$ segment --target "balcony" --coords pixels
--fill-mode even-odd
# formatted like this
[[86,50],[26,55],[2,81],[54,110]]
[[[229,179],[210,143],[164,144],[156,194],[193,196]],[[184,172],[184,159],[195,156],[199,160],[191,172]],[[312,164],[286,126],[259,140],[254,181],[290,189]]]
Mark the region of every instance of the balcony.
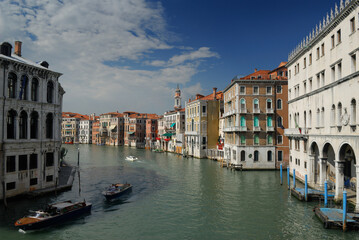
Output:
[[247,131],[247,127],[245,126],[240,126],[239,128],[241,129],[238,131],[245,132]]
[[274,127],[272,126],[267,126],[267,132],[273,132],[274,131]]
[[253,129],[254,133],[255,132],[261,131],[261,128],[258,126],[254,126]]
[[233,109],[229,111],[228,111],[223,114],[223,117],[227,117],[235,114],[236,113],[234,109]]
[[253,108],[253,113],[258,114],[260,113],[260,109],[258,108]]
[[307,128],[289,128],[284,130],[284,135],[288,137],[299,137],[307,139],[308,137],[309,129]]
[[245,108],[241,108],[240,111],[240,113],[247,113],[247,109]]
[[222,130],[225,132],[237,132],[241,129],[237,126],[232,126],[230,127],[226,127]]
[[267,114],[273,114],[274,113],[274,109],[270,108],[267,108],[266,111]]

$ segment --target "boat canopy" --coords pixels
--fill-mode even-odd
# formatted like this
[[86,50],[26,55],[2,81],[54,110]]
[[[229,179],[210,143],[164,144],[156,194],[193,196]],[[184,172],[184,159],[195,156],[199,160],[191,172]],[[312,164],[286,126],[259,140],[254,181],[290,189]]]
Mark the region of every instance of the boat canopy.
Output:
[[171,133],[166,133],[161,136],[169,137],[175,134]]
[[128,132],[129,135],[131,135],[135,133],[136,132]]

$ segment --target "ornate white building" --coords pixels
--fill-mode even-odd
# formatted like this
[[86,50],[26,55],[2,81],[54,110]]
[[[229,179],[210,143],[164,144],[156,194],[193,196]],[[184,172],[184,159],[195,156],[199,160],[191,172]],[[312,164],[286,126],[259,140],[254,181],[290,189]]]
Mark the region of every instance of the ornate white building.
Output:
[[81,121],[80,119],[79,139],[79,143],[90,144],[92,143],[92,126],[93,120],[89,119],[82,119]]
[[58,80],[61,74],[48,69],[48,63],[43,61],[38,64],[21,57],[21,42],[16,41],[15,44],[15,53],[12,53],[12,47],[10,43],[5,42],[0,45],[0,97],[1,103],[0,120],[1,124],[0,131],[0,177],[1,181],[0,190],[0,199],[14,196],[38,189],[53,187],[57,184],[58,180],[59,159],[61,143],[61,137],[60,133],[61,127],[62,99],[64,92]]
[[286,129],[286,134],[290,139],[290,168],[296,170],[296,176],[303,180],[307,173],[310,186],[322,188],[326,179],[335,189],[335,199],[342,198],[343,188],[356,188],[356,210],[359,210],[359,165],[356,159],[359,154],[359,118],[357,108],[359,85],[359,75],[357,58],[359,58],[359,0],[346,0],[332,10],[298,46],[289,56],[288,64],[289,104],[289,129]]

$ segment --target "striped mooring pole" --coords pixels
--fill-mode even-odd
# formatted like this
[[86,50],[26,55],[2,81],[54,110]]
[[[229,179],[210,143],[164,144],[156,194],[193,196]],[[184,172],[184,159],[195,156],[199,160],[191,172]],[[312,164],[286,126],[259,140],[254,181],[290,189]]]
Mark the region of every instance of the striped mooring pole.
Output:
[[343,194],[343,231],[346,231],[347,226],[346,225],[347,205],[347,193],[344,189]]
[[305,201],[308,201],[308,187],[307,178],[307,174],[305,174]]
[[290,169],[291,168],[287,167],[287,179],[288,185],[288,189],[290,189]]
[[283,173],[282,164],[280,164],[280,183],[282,186],[283,182]]
[[327,207],[328,205],[328,186],[327,181],[325,181],[324,190],[325,190],[324,193],[324,206]]

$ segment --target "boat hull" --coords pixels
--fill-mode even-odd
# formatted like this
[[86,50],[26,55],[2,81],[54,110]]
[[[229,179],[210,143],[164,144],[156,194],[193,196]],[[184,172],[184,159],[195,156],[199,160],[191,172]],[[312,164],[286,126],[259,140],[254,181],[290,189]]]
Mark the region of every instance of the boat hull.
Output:
[[119,192],[112,194],[110,194],[105,192],[103,195],[105,196],[106,200],[112,200],[118,198],[123,195],[130,193],[132,190],[132,186],[130,186],[125,189]]
[[64,214],[59,215],[40,221],[23,225],[16,226],[19,228],[26,231],[27,230],[35,230],[45,228],[54,225],[63,223],[63,222],[71,220],[76,218],[80,216],[91,212],[92,204],[88,203],[85,207],[68,212]]

